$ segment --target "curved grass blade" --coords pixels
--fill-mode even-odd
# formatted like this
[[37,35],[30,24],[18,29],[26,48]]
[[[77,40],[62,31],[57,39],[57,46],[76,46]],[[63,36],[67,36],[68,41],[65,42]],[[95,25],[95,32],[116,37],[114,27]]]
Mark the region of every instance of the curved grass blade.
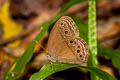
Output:
[[87,0],[69,0],[69,3],[66,4],[62,6],[60,13],[59,11],[60,14],[68,10],[70,6],[71,6],[78,3],[86,1]]
[[42,67],[40,71],[32,75],[30,79],[28,80],[42,80],[49,76],[50,75],[60,71],[62,71],[66,69],[68,69],[74,67],[78,67],[86,69],[91,72],[95,74],[104,80],[117,80],[111,76],[107,73],[95,67],[83,66],[78,65],[66,64],[54,63],[52,64],[47,64]]

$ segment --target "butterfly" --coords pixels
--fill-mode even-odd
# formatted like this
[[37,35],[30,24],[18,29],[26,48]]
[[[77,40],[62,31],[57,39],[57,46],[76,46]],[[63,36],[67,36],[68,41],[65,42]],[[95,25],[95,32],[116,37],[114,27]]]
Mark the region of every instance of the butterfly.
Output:
[[53,28],[50,33],[48,41],[48,51],[47,55],[46,55],[49,60],[53,62],[57,62],[71,64],[82,64],[87,63],[89,54],[89,51],[87,43],[81,38],[79,36],[79,32],[77,26],[74,21],[73,21],[71,17],[67,16],[62,16],[55,24]]

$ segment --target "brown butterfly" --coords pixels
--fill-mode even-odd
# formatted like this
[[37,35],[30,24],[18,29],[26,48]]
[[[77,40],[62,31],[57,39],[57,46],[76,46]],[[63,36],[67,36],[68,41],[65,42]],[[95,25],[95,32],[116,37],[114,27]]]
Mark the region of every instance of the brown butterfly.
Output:
[[75,23],[71,18],[67,16],[64,16],[62,17],[57,21],[52,30],[49,37],[48,44],[48,52],[47,56],[49,60],[50,59],[53,62],[58,62],[72,64],[80,64],[87,63],[89,54],[88,51],[88,47],[85,41],[79,37],[79,32],[77,27]]

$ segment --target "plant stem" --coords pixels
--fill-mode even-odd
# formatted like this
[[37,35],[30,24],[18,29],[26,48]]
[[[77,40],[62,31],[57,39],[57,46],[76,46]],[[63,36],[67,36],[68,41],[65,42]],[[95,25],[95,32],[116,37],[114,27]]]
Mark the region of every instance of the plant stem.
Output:
[[[89,3],[89,8],[88,19],[89,17],[88,22],[88,41],[90,52],[89,63],[88,64],[89,66],[98,67],[97,56],[97,41],[96,28],[96,1],[94,0],[90,0]],[[91,80],[98,80],[98,78],[95,74],[91,73]]]

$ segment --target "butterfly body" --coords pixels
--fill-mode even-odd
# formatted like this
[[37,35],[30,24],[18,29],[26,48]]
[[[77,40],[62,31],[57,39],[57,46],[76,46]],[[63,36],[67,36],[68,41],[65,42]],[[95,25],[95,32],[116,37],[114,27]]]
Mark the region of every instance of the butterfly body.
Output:
[[50,59],[53,62],[70,63],[68,64],[80,64],[87,63],[88,58],[89,54],[88,51],[88,47],[85,41],[79,37],[79,32],[77,27],[73,20],[69,17],[68,16],[64,16],[62,17],[57,21],[52,30],[49,37],[48,44],[48,52],[47,56],[49,60]]

